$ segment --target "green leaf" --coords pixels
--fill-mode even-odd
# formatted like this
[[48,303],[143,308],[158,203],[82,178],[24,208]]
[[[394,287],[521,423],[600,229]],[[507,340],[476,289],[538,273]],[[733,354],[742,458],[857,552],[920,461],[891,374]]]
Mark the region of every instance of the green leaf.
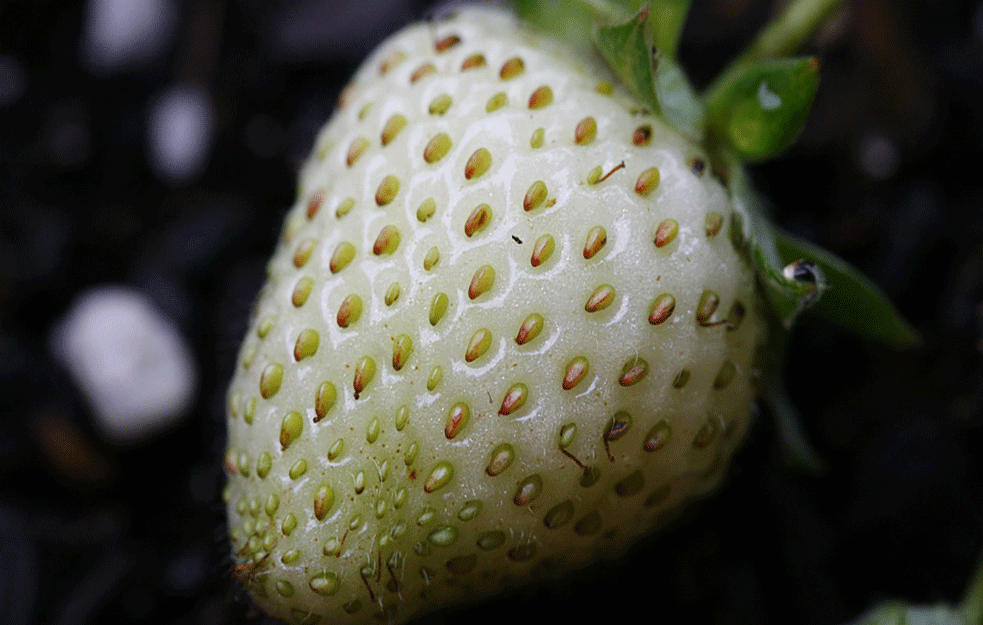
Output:
[[655,84],[656,96],[662,111],[662,117],[678,130],[696,142],[703,142],[706,113],[705,106],[690,83],[683,69],[670,57],[659,52],[656,57],[655,68]]
[[647,40],[647,31],[648,8],[642,8],[635,16],[623,23],[611,26],[602,26],[595,29],[594,40],[598,50],[611,68],[629,90],[633,92],[653,113],[660,113],[660,108],[654,85],[654,71],[651,49]]
[[732,81],[711,94],[708,104],[710,125],[716,135],[741,159],[747,161],[759,161],[775,155],[788,147],[799,133],[809,113],[819,83],[819,62],[813,57],[769,60],[757,62],[746,69]]
[[[514,4],[516,12],[522,20],[542,30],[560,36],[569,43],[585,47],[593,45],[593,34],[595,22],[598,18],[598,7],[588,3],[573,1],[565,2],[534,0],[515,0]],[[611,7],[612,11],[617,7]]]
[[787,264],[782,260],[776,239],[776,230],[765,215],[763,207],[746,177],[743,167],[736,163],[731,163],[729,167],[733,212],[730,230],[731,238],[737,248],[746,254],[755,270],[763,289],[763,293],[770,308],[785,329],[790,329],[796,317],[819,300],[826,288],[826,283],[821,270],[815,272],[809,264]]
[[661,53],[670,59],[675,59],[679,41],[690,6],[690,0],[650,0],[649,5],[653,44]]
[[825,275],[827,288],[813,310],[822,317],[868,338],[875,339],[900,348],[917,346],[921,340],[916,330],[903,318],[880,288],[851,265],[826,250],[778,230],[776,241],[781,258],[789,261],[801,258],[806,258],[817,264]]

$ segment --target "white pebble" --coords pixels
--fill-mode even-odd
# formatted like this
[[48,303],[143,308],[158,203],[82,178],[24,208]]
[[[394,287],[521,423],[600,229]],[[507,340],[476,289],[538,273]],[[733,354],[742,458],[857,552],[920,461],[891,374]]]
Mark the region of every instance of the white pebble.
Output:
[[161,53],[170,41],[177,17],[173,1],[168,0],[89,0],[82,35],[82,56],[91,71],[108,73],[143,65]]
[[173,322],[164,316],[143,291],[122,285],[106,285],[93,288],[78,297],[50,335],[50,347],[55,358],[64,365],[93,409],[97,427],[108,440],[118,443],[134,443],[157,434],[185,415],[194,399],[197,385],[197,370],[191,349]]
[[194,179],[207,164],[214,130],[214,119],[211,100],[207,93],[193,87],[175,86],[166,91],[153,102],[149,115],[148,138],[150,163],[160,178],[173,184],[180,184]]

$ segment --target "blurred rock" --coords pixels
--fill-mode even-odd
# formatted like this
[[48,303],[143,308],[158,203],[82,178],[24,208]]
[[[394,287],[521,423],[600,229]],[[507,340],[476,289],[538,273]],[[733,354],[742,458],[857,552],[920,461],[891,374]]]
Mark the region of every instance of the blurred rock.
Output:
[[172,86],[154,101],[149,112],[147,133],[150,164],[160,179],[172,184],[180,184],[191,181],[199,175],[207,163],[212,144],[214,131],[214,112],[210,96],[202,90],[188,86]]
[[177,11],[172,0],[89,0],[87,7],[81,42],[81,55],[88,69],[95,73],[111,73],[144,65],[160,54],[169,43],[176,24]]
[[77,298],[72,307],[50,336],[50,347],[55,358],[65,366],[93,409],[98,428],[108,440],[118,443],[133,443],[153,436],[174,423],[186,413],[195,397],[197,374],[192,352],[184,338],[170,320],[163,316],[143,292],[125,286],[108,285],[94,288]]
[[27,77],[23,66],[20,60],[13,56],[8,54],[0,54],[0,108],[12,105],[21,97],[26,87]]

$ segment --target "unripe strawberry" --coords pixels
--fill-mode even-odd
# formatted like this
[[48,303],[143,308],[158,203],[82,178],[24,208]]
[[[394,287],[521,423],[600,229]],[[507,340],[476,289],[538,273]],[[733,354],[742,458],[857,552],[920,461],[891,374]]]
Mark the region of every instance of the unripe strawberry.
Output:
[[229,525],[240,577],[262,609],[291,622],[366,623],[381,615],[391,622],[547,574],[558,574],[620,551],[683,505],[717,485],[747,428],[755,393],[755,356],[765,337],[764,304],[747,250],[735,246],[741,226],[732,192],[711,170],[712,154],[642,106],[596,58],[518,25],[514,17],[497,10],[469,8],[444,21],[410,27],[385,42],[360,68],[315,144],[268,272],[230,389],[227,454]]

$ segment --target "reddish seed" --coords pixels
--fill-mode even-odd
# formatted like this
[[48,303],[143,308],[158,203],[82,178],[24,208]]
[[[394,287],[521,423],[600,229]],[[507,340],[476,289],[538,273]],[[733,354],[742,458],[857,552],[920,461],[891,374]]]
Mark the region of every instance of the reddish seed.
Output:
[[318,212],[323,201],[323,193],[319,191],[312,196],[308,202],[306,215],[308,219],[313,219]]
[[460,37],[452,34],[442,38],[435,43],[435,49],[437,53],[442,53],[456,45],[461,41]]

